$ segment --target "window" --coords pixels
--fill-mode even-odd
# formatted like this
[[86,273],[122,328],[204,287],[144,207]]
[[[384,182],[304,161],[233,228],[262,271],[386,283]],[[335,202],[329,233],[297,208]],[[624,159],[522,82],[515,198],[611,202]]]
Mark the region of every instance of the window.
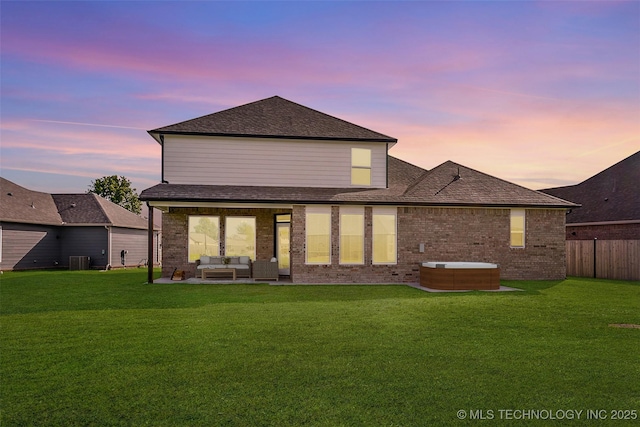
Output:
[[256,221],[255,217],[226,217],[225,228],[225,256],[249,256],[252,260],[256,260]]
[[373,219],[372,223],[373,227],[373,264],[397,264],[396,214],[397,208],[373,208]]
[[188,216],[188,259],[190,263],[200,258],[201,255],[210,256],[220,256],[219,217],[215,216]]
[[358,185],[371,186],[371,149],[352,148],[351,171],[351,185]]
[[364,264],[364,208],[343,208],[340,209],[340,264]]
[[525,247],[525,210],[520,210],[512,209],[510,217],[510,243],[511,247]]
[[331,207],[306,207],[306,264],[331,264],[331,255],[330,251],[331,245]]

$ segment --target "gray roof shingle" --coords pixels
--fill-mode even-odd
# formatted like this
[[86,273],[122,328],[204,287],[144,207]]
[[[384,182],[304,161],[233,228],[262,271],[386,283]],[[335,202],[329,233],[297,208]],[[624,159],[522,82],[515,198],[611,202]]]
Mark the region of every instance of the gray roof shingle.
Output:
[[[429,171],[389,156],[389,187],[381,189],[277,187],[165,184],[159,184],[143,191],[140,196],[143,201],[235,202],[355,204],[424,205],[443,206],[545,207],[564,208],[576,207],[573,203],[502,180],[449,161]],[[454,179],[459,170],[460,179]]]
[[52,195],[62,219],[66,224],[85,225],[107,225],[126,228],[147,229],[148,225],[145,219],[106,199],[98,195],[91,193],[86,193],[82,194],[54,194]]
[[619,221],[640,220],[640,151],[639,151],[579,184],[568,186],[545,189],[540,191],[548,194],[578,203],[582,206],[577,209],[573,209],[567,217],[567,224],[596,222]]
[[450,161],[448,161],[433,169],[408,189],[404,195],[409,200],[438,204],[464,205],[531,206],[556,206],[569,207],[575,204],[566,201],[486,174]]
[[147,220],[117,205],[102,197],[92,193],[68,194],[51,194],[29,190],[1,177],[0,178],[0,221],[9,222],[62,226],[63,225],[107,225],[126,228],[147,229]]
[[41,192],[33,191],[20,186],[4,178],[0,177],[0,221],[47,225],[62,225],[62,220],[57,210],[54,200],[50,194]]
[[265,137],[295,139],[310,139],[381,142],[393,144],[398,140],[382,134],[276,96],[268,98],[200,117],[149,131],[152,136],[158,140],[160,134],[176,134],[243,137]]

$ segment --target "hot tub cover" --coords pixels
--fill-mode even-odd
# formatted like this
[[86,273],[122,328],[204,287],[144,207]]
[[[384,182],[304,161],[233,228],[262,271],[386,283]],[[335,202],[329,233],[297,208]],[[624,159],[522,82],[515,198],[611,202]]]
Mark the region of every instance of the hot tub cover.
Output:
[[422,263],[422,266],[430,268],[466,269],[494,269],[499,267],[497,264],[480,262],[439,262],[433,261],[431,262],[426,262]]

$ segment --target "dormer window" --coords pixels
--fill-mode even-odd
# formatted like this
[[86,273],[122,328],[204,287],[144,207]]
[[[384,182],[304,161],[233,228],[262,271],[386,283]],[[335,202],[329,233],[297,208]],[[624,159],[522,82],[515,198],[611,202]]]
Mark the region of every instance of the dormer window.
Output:
[[359,186],[371,186],[371,149],[356,148],[352,148],[351,151],[352,156],[351,161],[351,184]]

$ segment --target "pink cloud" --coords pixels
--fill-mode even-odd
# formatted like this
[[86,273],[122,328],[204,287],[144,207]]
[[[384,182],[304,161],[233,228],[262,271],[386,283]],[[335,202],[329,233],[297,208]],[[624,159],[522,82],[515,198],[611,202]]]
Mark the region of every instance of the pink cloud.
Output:
[[516,92],[452,85],[430,91],[428,101],[414,95],[409,101],[415,114],[407,114],[404,110],[397,113],[353,114],[341,116],[346,119],[397,138],[400,142],[392,149],[391,154],[429,169],[447,160],[452,160],[534,189],[577,183],[632,154],[640,148],[640,125],[637,105],[630,101],[627,105],[617,99],[598,99],[587,101],[539,96]]
[[118,174],[126,176],[144,186],[139,190],[155,184],[159,181],[160,169],[160,147],[143,131],[106,127],[91,127],[59,123],[27,120],[17,120],[2,122],[2,170],[24,171],[82,177],[93,179],[106,175]]
[[[28,148],[42,150],[52,153],[71,154],[92,154],[101,155],[106,154],[116,157],[132,157],[152,159],[159,154],[159,146],[144,132],[133,133],[128,135],[122,132],[96,131],[79,130],[75,127],[71,129],[53,129],[45,123],[40,126],[31,126],[16,133],[8,131],[3,133],[3,148]],[[15,127],[9,124],[8,128]]]
[[[143,131],[193,117],[192,110],[206,114],[277,94],[400,139],[392,154],[430,168],[449,158],[507,179],[539,184],[545,176],[570,183],[610,165],[638,146],[638,84],[628,84],[637,78],[639,56],[626,54],[627,45],[581,28],[550,37],[550,29],[565,29],[575,16],[595,17],[620,7],[603,2],[573,3],[544,2],[524,8],[563,11],[561,18],[550,12],[546,19],[483,20],[469,12],[450,14],[446,22],[425,26],[425,15],[402,14],[403,19],[389,19],[385,14],[357,26],[346,16],[338,17],[342,26],[328,27],[309,40],[297,22],[272,34],[224,22],[225,28],[214,33],[198,33],[190,27],[158,24],[154,21],[113,14],[103,24],[114,31],[87,31],[91,24],[74,23],[81,29],[48,33],[17,24],[3,29],[3,57],[26,59],[45,66],[54,65],[81,79],[84,74],[123,80],[137,89],[123,95],[139,104],[118,109],[96,106],[77,112],[59,108],[54,115],[32,115],[41,122],[2,121],[3,148],[27,148],[30,156],[51,160],[54,170],[75,167],[101,169],[109,161],[115,171],[126,167],[136,171],[152,163],[159,175],[159,146]],[[62,89],[44,93],[3,86],[3,94],[31,103],[42,100],[71,107],[82,95],[69,95]],[[625,95],[614,94],[623,79]],[[27,160],[17,159],[14,163],[29,167]],[[327,16],[320,17],[322,23],[335,22]],[[385,11],[383,4],[370,5]],[[3,158],[3,165],[15,160]],[[77,37],[84,30],[87,37]]]

